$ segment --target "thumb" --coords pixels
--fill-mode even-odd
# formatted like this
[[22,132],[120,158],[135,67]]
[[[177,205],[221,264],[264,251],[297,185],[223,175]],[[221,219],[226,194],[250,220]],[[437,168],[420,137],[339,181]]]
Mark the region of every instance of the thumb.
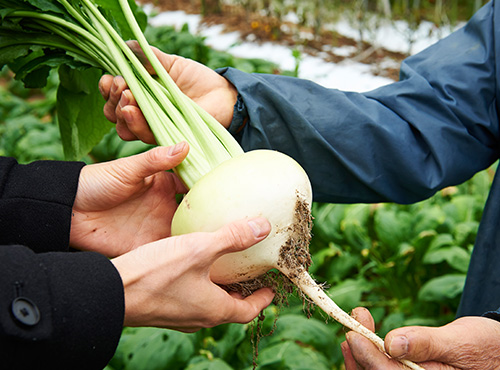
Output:
[[407,359],[413,361],[420,362],[432,360],[444,360],[444,356],[449,352],[450,346],[450,340],[454,340],[455,333],[450,333],[446,326],[437,328],[429,327],[416,327],[407,327],[396,329],[387,334],[385,341],[385,347],[387,351],[392,357],[400,359]]
[[246,249],[265,239],[271,230],[271,226],[269,222],[266,218],[260,217],[247,220],[241,220],[227,224],[215,232],[215,237],[218,247],[214,256],[214,261],[223,254],[241,251]]
[[172,169],[181,163],[187,155],[189,148],[188,144],[184,141],[175,145],[167,147],[156,147],[146,152],[122,159],[119,169],[124,177],[129,179],[129,182],[141,181],[145,178],[161,171],[164,171]]

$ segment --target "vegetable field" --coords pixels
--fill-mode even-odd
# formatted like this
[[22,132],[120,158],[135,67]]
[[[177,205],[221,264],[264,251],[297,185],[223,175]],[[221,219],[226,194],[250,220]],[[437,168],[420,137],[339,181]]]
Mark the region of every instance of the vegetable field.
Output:
[[[313,262],[309,271],[317,281],[324,282],[326,291],[346,312],[357,306],[367,306],[375,317],[378,335],[383,336],[393,328],[405,325],[441,325],[453,319],[457,308],[479,222],[495,167],[478,174],[464,184],[444,189],[428,200],[412,205],[384,204],[313,204],[314,227],[310,248]],[[247,325],[229,324],[191,334],[152,328],[125,328],[117,351],[106,370],[173,370],[178,369],[201,370],[248,370],[256,367],[263,370],[302,369],[321,370],[343,368],[340,344],[344,339],[344,328],[301,297],[292,294],[285,302],[277,302],[265,310],[259,318]],[[61,82],[58,73],[49,72],[46,87],[26,90],[20,82],[13,79],[10,71],[3,69],[0,75],[0,155],[16,157],[22,163],[43,159],[64,159],[63,141],[55,113],[57,108],[57,88]],[[197,60],[211,67],[232,66],[250,72],[276,73],[276,66],[262,60],[236,58],[226,53],[213,50],[205,45],[202,38],[189,33],[186,28],[179,31],[167,27],[159,29],[147,29],[146,36],[149,42],[163,50]],[[89,153],[78,158],[88,163],[93,163],[131,155],[149,149],[148,145],[137,142],[122,142],[110,124],[103,138],[95,140]],[[405,8],[414,9],[423,4],[437,15],[436,5],[444,2],[388,1],[355,1],[374,10],[383,5],[393,13],[404,14]],[[456,2],[456,13],[468,11],[480,2]],[[240,1],[247,7],[286,3],[282,1]],[[103,105],[104,101],[85,106],[81,105],[81,109]],[[315,5],[320,1],[297,3]],[[334,1],[339,7],[347,2]],[[265,8],[276,12],[278,7]]]

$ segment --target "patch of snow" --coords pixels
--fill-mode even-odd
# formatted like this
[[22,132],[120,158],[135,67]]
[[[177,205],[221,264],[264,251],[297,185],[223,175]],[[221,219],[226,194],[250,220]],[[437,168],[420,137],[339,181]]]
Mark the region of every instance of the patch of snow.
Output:
[[347,46],[337,47],[332,47],[328,48],[326,45],[324,48],[325,51],[330,51],[327,49],[330,49],[334,54],[343,57],[347,57],[354,54],[357,50],[357,48],[353,46],[345,45]]
[[148,14],[156,14],[147,19],[150,25],[157,27],[167,25],[174,27],[178,29],[182,28],[187,23],[189,32],[194,34],[198,32],[199,27],[201,20],[201,15],[196,15],[188,14],[183,11],[172,11],[156,13],[151,5],[148,4],[143,7],[144,11]]

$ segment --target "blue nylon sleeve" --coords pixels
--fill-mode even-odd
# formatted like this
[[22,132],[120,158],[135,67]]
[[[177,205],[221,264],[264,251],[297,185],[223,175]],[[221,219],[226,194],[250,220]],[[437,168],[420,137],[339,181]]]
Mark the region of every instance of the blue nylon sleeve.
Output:
[[461,29],[422,52],[407,59],[401,67],[401,80],[370,92],[358,93],[325,88],[310,81],[283,76],[259,74],[248,74],[229,68],[219,72],[235,85],[241,97],[248,120],[240,132],[230,128],[245,150],[268,148],[279,150],[295,158],[305,169],[312,181],[315,201],[337,202],[371,202],[388,201],[402,203],[411,203],[430,197],[439,189],[465,181],[477,172],[490,166],[499,156],[499,133],[497,109],[497,74],[496,57],[497,43],[493,3],[488,3]]

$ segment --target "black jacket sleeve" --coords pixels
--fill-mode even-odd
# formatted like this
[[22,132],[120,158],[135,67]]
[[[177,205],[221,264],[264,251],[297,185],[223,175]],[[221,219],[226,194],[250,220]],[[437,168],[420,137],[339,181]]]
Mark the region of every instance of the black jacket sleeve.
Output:
[[121,335],[124,313],[124,299],[123,286],[118,272],[107,258],[97,253],[87,252],[68,252],[68,245],[72,206],[76,192],[79,174],[83,164],[72,162],[37,162],[27,165],[21,165],[11,158],[0,158],[0,348],[1,368],[12,369],[36,369],[41,364],[50,369],[103,369],[113,355]]
[[71,214],[80,171],[84,164],[77,162],[39,161],[24,165],[18,164],[15,159],[2,157],[0,161],[0,245],[19,244],[29,247],[36,252],[55,251],[64,251],[68,250]]

